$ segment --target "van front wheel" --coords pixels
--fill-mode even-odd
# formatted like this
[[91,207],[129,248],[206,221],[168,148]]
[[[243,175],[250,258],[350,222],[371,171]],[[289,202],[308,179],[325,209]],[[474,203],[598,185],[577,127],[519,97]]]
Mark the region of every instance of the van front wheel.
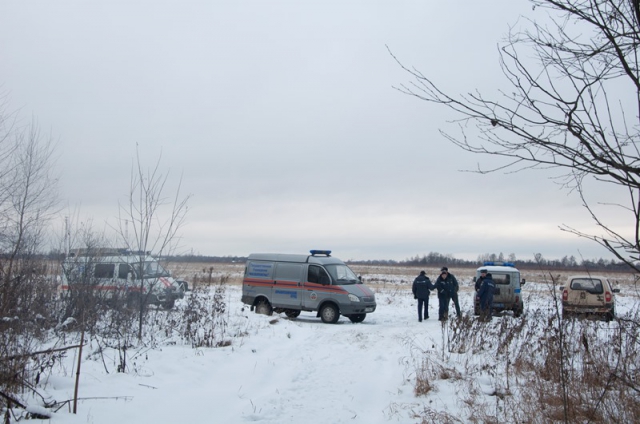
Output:
[[339,312],[336,306],[332,304],[328,304],[323,306],[320,312],[320,315],[323,322],[333,324],[337,322],[339,318]]
[[271,316],[273,312],[272,308],[268,301],[266,300],[260,300],[256,306],[255,310],[257,314],[261,314]]

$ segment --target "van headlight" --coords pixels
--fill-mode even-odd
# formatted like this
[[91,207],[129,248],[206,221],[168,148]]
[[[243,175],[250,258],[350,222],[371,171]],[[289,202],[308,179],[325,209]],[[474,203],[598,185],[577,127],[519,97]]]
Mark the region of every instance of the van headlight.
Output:
[[351,301],[354,302],[360,302],[360,301],[359,297],[353,294],[349,294],[348,296]]

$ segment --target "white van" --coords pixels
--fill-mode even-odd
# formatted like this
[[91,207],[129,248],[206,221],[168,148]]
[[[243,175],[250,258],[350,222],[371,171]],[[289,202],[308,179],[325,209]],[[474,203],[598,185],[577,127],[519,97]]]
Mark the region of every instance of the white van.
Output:
[[317,315],[326,323],[336,323],[341,314],[355,323],[362,322],[368,313],[374,312],[376,308],[375,295],[372,290],[362,284],[361,279],[342,261],[331,256],[331,250],[311,250],[310,255],[294,254],[252,254],[248,256],[243,282],[242,302],[248,305],[258,313],[269,315],[273,312],[284,313],[291,318],[297,317],[301,311],[317,311]]
[[87,250],[83,249],[69,255],[62,264],[61,284],[57,287],[60,297],[64,298],[69,296],[75,291],[89,290],[94,294],[106,299],[122,298],[128,301],[134,300],[144,296],[146,303],[161,306],[168,309],[173,307],[176,300],[184,297],[185,286],[175,280],[149,252],[135,252],[124,249],[115,249],[102,248]]

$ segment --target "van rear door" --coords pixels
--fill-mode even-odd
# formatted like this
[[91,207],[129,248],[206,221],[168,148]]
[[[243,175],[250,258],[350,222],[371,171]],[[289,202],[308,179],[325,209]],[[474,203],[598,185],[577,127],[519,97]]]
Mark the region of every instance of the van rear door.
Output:
[[511,277],[509,273],[496,272],[494,270],[492,273],[492,278],[495,284],[495,290],[493,299],[493,303],[495,307],[505,307],[505,304],[512,303],[513,301],[513,287],[511,283]]

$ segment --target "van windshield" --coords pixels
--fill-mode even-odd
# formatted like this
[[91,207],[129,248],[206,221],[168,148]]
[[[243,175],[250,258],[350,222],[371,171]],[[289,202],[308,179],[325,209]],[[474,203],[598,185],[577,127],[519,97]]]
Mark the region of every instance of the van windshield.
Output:
[[161,266],[158,262],[154,261],[148,261],[144,263],[144,267],[143,278],[169,277],[170,273]]
[[338,284],[342,285],[351,284],[355,284],[359,282],[359,280],[353,271],[347,266],[343,264],[333,264],[329,265],[325,265],[325,267],[331,276],[334,281]]

